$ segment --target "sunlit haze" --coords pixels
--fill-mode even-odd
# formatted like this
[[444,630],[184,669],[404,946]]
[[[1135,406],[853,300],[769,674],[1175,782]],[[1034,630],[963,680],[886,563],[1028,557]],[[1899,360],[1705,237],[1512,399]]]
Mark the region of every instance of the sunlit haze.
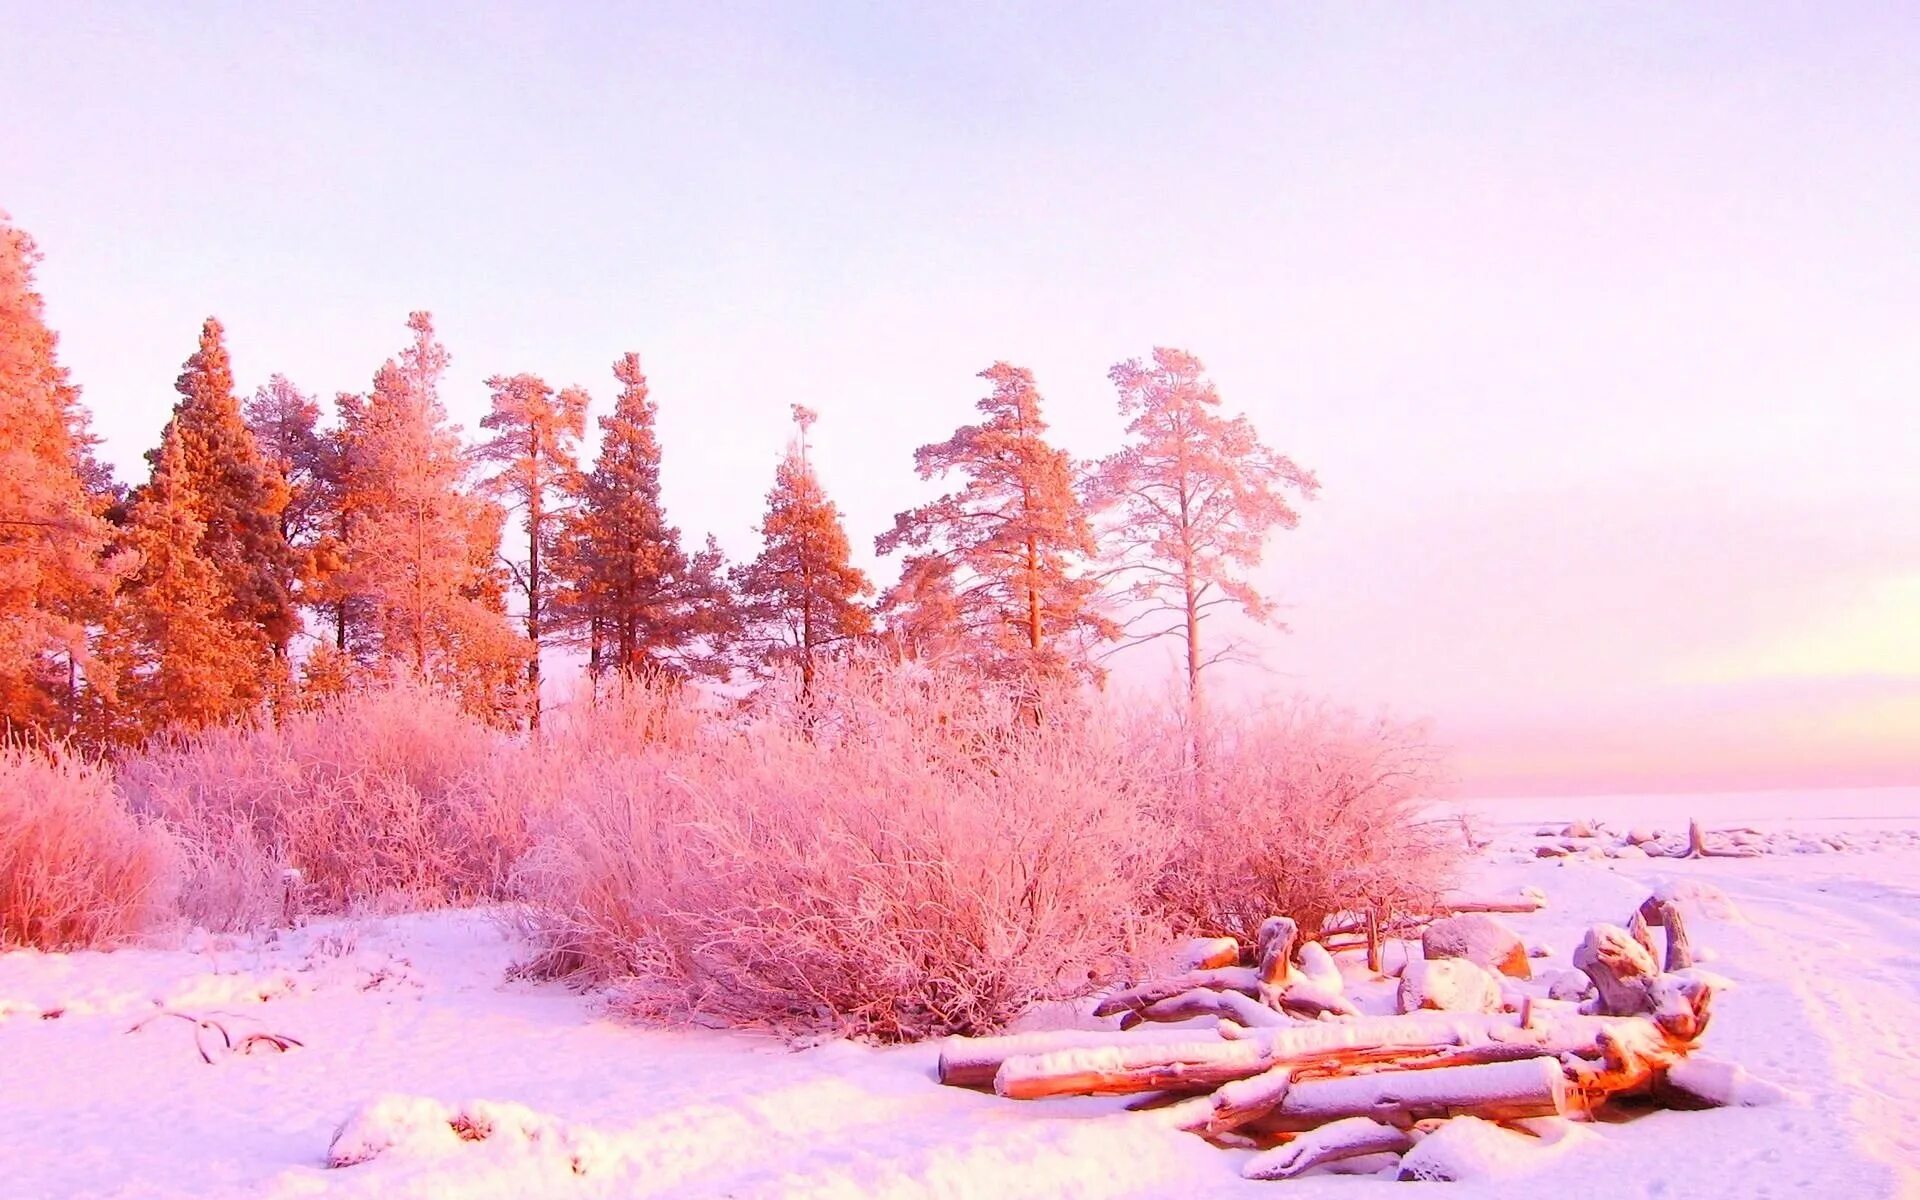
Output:
[[[819,411],[811,455],[866,567],[885,583],[898,565],[871,552],[896,511],[933,494],[912,476],[912,451],[973,418],[981,369],[1000,358],[1033,370],[1061,445],[1092,458],[1121,440],[1108,366],[1167,344],[1203,358],[1227,403],[1323,482],[1297,530],[1276,535],[1258,579],[1282,602],[1290,633],[1262,635],[1263,666],[1222,680],[1229,698],[1300,689],[1433,719],[1469,795],[1920,783],[1920,5],[1611,6],[1067,6],[181,5],[0,3],[0,205],[40,242],[48,322],[122,480],[140,480],[205,316],[222,319],[243,393],[279,371],[318,396],[367,389],[376,366],[406,343],[408,310],[430,309],[454,360],[443,398],[470,433],[485,409],[487,375],[525,371],[589,387],[604,414],[621,352],[640,353],[659,403],[668,516],[747,558],[794,402]],[[1156,687],[1173,651],[1145,648],[1120,661],[1123,680]]]

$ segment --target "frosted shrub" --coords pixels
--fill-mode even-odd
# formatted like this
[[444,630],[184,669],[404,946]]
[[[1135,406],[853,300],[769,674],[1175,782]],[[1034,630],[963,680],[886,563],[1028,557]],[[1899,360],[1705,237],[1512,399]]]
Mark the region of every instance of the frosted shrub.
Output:
[[1160,902],[1175,927],[1198,934],[1249,937],[1267,915],[1291,915],[1311,937],[1332,914],[1373,910],[1384,915],[1424,907],[1449,883],[1460,856],[1457,837],[1425,811],[1443,783],[1440,759],[1420,726],[1372,719],[1323,704],[1295,701],[1238,717],[1212,716],[1191,727],[1169,724],[1157,739],[1143,740],[1141,771],[1157,780],[1160,816],[1177,830],[1177,847],[1168,859],[1158,890]]
[[165,830],[128,812],[106,770],[61,753],[0,746],[0,947],[28,946],[46,950],[107,946],[140,932],[169,913],[177,861],[174,847]]
[[[1118,728],[1064,693],[1043,698],[1044,721],[969,682],[867,664],[824,667],[805,700],[791,679],[771,685],[738,720],[691,721],[671,689],[649,688],[582,715],[568,737],[575,775],[550,831],[520,872],[526,894],[545,910],[546,970],[613,982],[625,1006],[642,1015],[907,1039],[992,1028],[1038,999],[1078,993],[1128,960],[1142,937],[1139,914],[1165,844],[1128,777]],[[662,736],[634,736],[635,715]]]
[[330,911],[367,902],[446,903],[498,896],[511,864],[529,845],[528,812],[538,790],[521,786],[507,740],[437,693],[403,686],[342,696],[311,710],[286,715],[279,723],[212,728],[155,744],[122,764],[122,782],[136,808],[166,818],[188,845],[190,867],[182,902],[190,918],[214,928],[241,927],[287,915],[289,906]]

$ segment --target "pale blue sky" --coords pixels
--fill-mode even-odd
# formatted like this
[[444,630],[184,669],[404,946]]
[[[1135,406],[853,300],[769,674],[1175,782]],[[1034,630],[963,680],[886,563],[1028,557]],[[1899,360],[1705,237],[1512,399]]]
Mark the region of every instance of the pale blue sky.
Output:
[[1090,456],[1118,438],[1105,367],[1166,342],[1202,355],[1229,401],[1327,482],[1301,530],[1277,540],[1264,578],[1290,605],[1294,634],[1270,645],[1271,681],[1437,715],[1474,787],[1920,778],[1920,617],[1899,599],[1920,592],[1920,7],[1912,4],[1171,6],[46,4],[0,1],[0,203],[43,242],[42,284],[65,354],[124,477],[137,477],[202,317],[221,316],[245,388],[280,370],[315,393],[364,388],[416,306],[432,309],[455,359],[446,400],[471,428],[488,373],[528,370],[611,397],[611,360],[638,349],[660,398],[671,517],[745,553],[794,400],[820,410],[816,458],[862,549],[919,491],[908,456],[970,416],[977,370],[1000,357],[1034,368],[1064,443]]

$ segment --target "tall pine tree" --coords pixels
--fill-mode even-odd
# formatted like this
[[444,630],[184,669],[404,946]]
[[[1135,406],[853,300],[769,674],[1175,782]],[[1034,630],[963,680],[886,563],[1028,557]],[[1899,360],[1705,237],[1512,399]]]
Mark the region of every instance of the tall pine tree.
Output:
[[177,443],[186,485],[181,492],[197,506],[195,514],[203,527],[201,551],[221,573],[234,622],[257,628],[271,655],[281,660],[280,668],[263,662],[255,672],[263,682],[281,669],[299,619],[291,589],[295,563],[281,524],[289,496],[282,474],[266,460],[240,409],[221,323],[211,316],[204,322],[197,351],[188,359],[175,387],[181,398],[161,439]]
[[741,602],[744,630],[742,644],[751,667],[761,674],[780,664],[798,663],[804,692],[812,689],[817,655],[872,632],[871,614],[861,601],[874,590],[865,576],[850,562],[850,546],[836,506],[828,499],[809,461],[807,435],[817,415],[802,406],[793,406],[796,432],[779,466],[760,529],[764,545],[756,560],[733,571],[733,583]]
[[62,735],[73,732],[81,683],[90,661],[89,627],[105,610],[116,568],[105,555],[110,533],[97,497],[89,492],[89,476],[100,476],[77,393],[56,358],[56,335],[45,326],[42,300],[33,287],[33,270],[40,257],[30,237],[0,215],[0,737]]
[[957,473],[965,479],[959,490],[897,516],[893,529],[876,540],[880,553],[907,550],[900,582],[883,598],[882,609],[899,612],[911,604],[921,624],[930,610],[919,601],[935,596],[953,614],[970,658],[988,674],[1015,678],[1076,672],[1095,676],[1091,647],[1116,635],[1117,627],[1094,606],[1096,584],[1080,567],[1096,550],[1091,524],[1075,490],[1071,463],[1065,452],[1047,443],[1039,393],[1029,371],[1000,361],[980,374],[993,388],[976,406],[987,418],[915,453],[916,469],[923,480]]
[[530,724],[537,728],[540,720],[541,652],[551,635],[554,584],[552,561],[568,496],[577,489],[579,439],[584,435],[588,395],[579,388],[566,388],[557,393],[536,375],[495,376],[487,381],[492,391],[492,409],[481,422],[494,436],[474,449],[474,458],[498,467],[489,486],[522,516],[526,551],[512,567],[514,582],[525,607],[523,620],[528,644],[527,699]]
[[579,501],[565,525],[557,563],[567,584],[562,599],[566,617],[587,638],[590,675],[655,669],[674,673],[725,674],[724,648],[735,626],[735,612],[718,546],[710,537],[704,549],[690,556],[682,549],[679,530],[667,523],[660,492],[661,450],[655,434],[656,409],[637,355],[630,352],[614,364],[614,374],[622,386],[612,413],[599,419],[602,438],[596,462],[580,483]]
[[254,711],[268,696],[272,655],[264,630],[247,619],[221,566],[208,553],[207,501],[196,492],[196,480],[180,430],[170,424],[152,458],[153,476],[136,492],[123,542],[137,564],[114,604],[103,645],[103,658],[113,667],[116,696],[106,721],[111,736],[129,742],[170,728],[192,728],[234,720]]
[[502,697],[502,671],[517,675],[524,663],[523,649],[504,618],[504,589],[497,577],[496,558],[501,516],[499,508],[466,488],[468,464],[456,429],[448,425],[438,386],[450,358],[435,338],[430,314],[416,311],[408,319],[414,342],[379,369],[370,395],[343,408],[343,506],[353,514],[346,541],[347,566],[341,592],[351,596],[355,643],[370,661],[458,690],[471,708],[498,716],[508,704]]
[[1151,365],[1136,359],[1116,364],[1110,371],[1131,442],[1096,466],[1088,490],[1094,504],[1111,515],[1108,543],[1109,572],[1134,610],[1125,639],[1132,645],[1171,636],[1182,644],[1190,699],[1199,699],[1203,671],[1210,665],[1247,654],[1241,642],[1227,637],[1207,648],[1202,628],[1213,611],[1236,609],[1256,621],[1272,622],[1274,607],[1246,576],[1261,562],[1269,533],[1299,523],[1287,493],[1310,498],[1320,486],[1313,474],[1262,444],[1248,418],[1221,414],[1221,399],[1197,358],[1181,349],[1155,348]]

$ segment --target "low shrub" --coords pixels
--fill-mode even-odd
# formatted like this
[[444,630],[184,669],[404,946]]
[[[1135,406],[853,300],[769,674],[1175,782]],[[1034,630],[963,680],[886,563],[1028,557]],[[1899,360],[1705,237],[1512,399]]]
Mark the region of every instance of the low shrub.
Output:
[[1156,779],[1157,813],[1177,834],[1156,892],[1160,907],[1175,927],[1201,935],[1251,937],[1261,921],[1274,914],[1291,915],[1311,938],[1333,914],[1372,910],[1384,915],[1425,908],[1449,885],[1461,858],[1460,842],[1443,820],[1429,818],[1429,806],[1445,785],[1442,761],[1421,725],[1364,717],[1323,703],[1296,700],[1238,716],[1210,715],[1191,726],[1168,723],[1157,737],[1140,739],[1143,775]]
[[691,698],[667,685],[636,684],[611,702],[583,710],[564,734],[574,775],[547,833],[519,872],[549,947],[542,968],[614,983],[625,1007],[639,1015],[903,1039],[994,1028],[1036,1000],[1078,993],[1130,960],[1148,934],[1139,915],[1166,843],[1128,774],[1120,727],[1065,692],[1041,698],[1047,719],[964,680],[857,662],[824,670],[804,697],[793,679],[770,684],[736,720],[690,713]]
[[415,687],[395,686],[347,695],[270,722],[208,729],[157,742],[122,763],[121,782],[136,809],[166,819],[188,846],[189,868],[182,899],[188,917],[211,928],[243,927],[303,910],[339,911],[351,906],[470,902],[502,895],[511,865],[530,844],[529,811],[537,802],[537,789],[517,787],[523,756],[511,753],[512,742],[461,711],[452,699]]
[[26,946],[46,950],[104,947],[120,942],[150,927],[170,913],[178,862],[175,845],[164,829],[129,812],[105,769],[58,750],[0,747],[0,947]]

